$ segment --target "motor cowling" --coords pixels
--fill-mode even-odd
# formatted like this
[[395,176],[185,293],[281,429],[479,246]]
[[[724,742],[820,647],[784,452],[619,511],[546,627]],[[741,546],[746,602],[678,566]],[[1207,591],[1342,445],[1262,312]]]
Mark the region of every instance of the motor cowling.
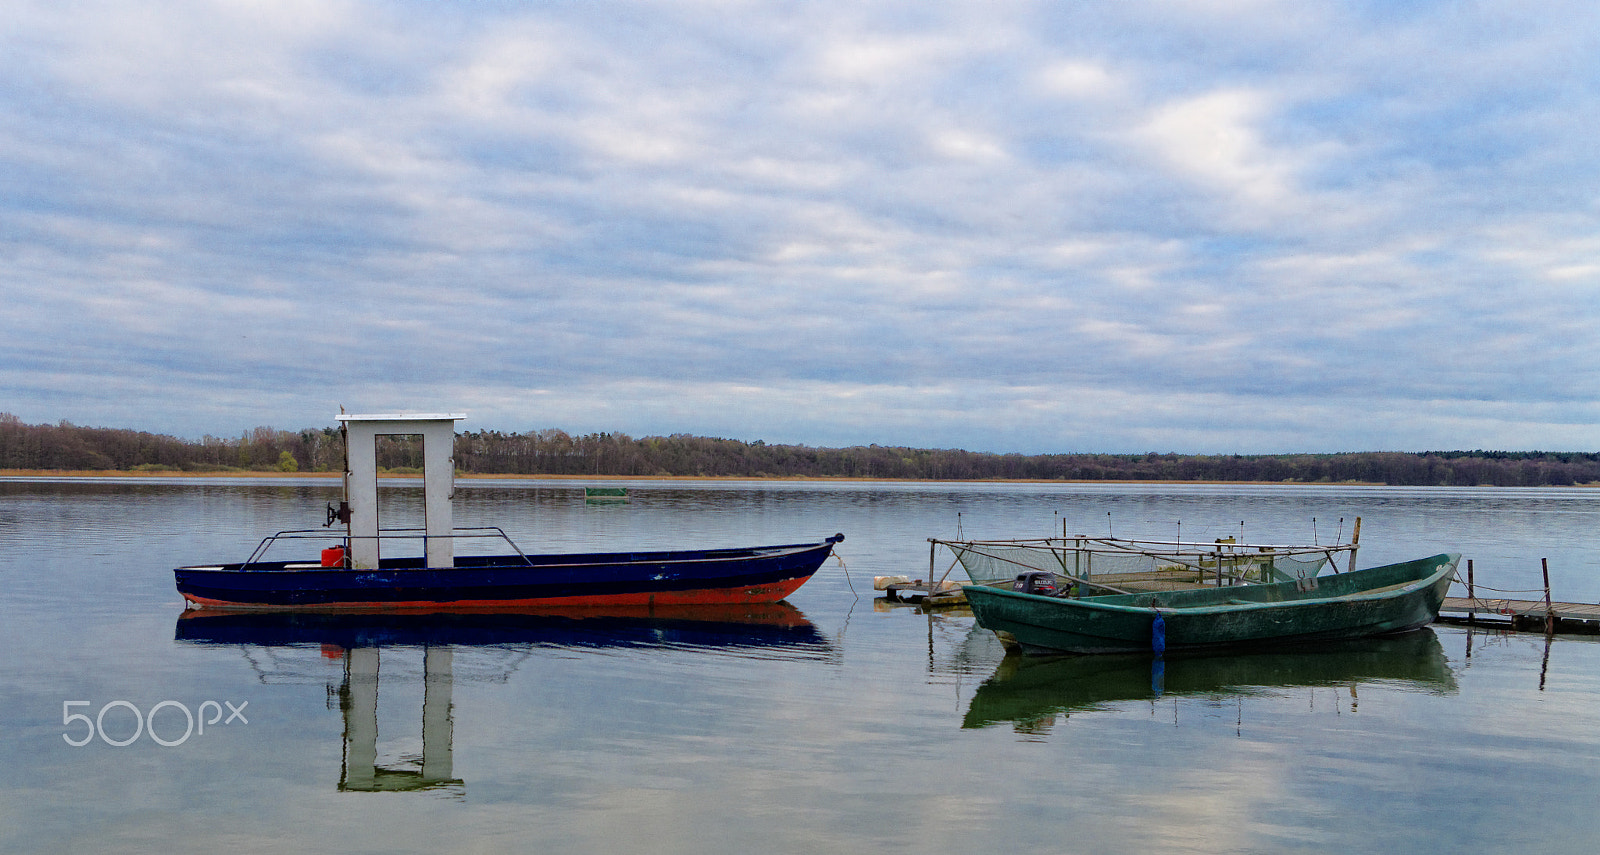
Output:
[[1015,577],[1013,584],[1013,591],[1046,596],[1055,596],[1057,592],[1056,578],[1053,573],[1045,571],[1032,571],[1019,574]]

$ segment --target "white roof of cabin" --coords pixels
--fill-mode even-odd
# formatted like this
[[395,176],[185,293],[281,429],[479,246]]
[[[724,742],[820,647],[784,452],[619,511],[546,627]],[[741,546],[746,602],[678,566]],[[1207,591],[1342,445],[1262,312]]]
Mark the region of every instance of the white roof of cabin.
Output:
[[463,413],[439,414],[346,414],[342,413],[337,416],[338,420],[347,422],[360,421],[451,421],[467,419],[467,415]]

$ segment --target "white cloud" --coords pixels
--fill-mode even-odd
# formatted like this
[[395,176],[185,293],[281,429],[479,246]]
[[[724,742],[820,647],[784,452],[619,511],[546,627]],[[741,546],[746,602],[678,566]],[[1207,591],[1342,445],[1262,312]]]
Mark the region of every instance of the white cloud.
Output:
[[1161,106],[1140,132],[1160,157],[1173,167],[1180,177],[1248,205],[1247,217],[1264,225],[1268,218],[1294,212],[1296,190],[1294,157],[1275,149],[1263,140],[1259,125],[1272,108],[1271,99],[1259,92],[1243,90],[1223,90]]
[[916,85],[917,79],[942,74],[945,65],[982,49],[983,34],[970,32],[888,33],[866,31],[851,28],[852,24],[860,27],[860,22],[845,21],[842,26],[828,29],[814,51],[813,69],[820,78],[852,83],[872,88]]
[[934,134],[931,145],[935,151],[949,157],[977,161],[992,161],[1001,160],[1006,157],[1006,152],[999,142],[982,134],[957,130],[948,130]]
[[1082,99],[1108,99],[1126,95],[1126,85],[1116,74],[1096,63],[1073,60],[1063,60],[1044,67],[1035,76],[1040,88],[1049,94]]

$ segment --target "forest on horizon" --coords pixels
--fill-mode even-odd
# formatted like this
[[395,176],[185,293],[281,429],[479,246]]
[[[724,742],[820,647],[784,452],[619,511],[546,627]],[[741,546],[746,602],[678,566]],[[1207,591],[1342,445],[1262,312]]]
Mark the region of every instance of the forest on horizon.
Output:
[[[1248,455],[1112,454],[1007,454],[872,445],[836,448],[773,444],[681,434],[635,438],[619,433],[569,434],[556,428],[525,433],[486,431],[457,433],[454,454],[457,470],[464,474],[632,477],[827,477],[930,480],[1194,481],[1199,482],[1371,483],[1401,486],[1558,486],[1600,484],[1600,452],[1492,451],[1364,452]],[[126,429],[84,427],[68,423],[29,425],[9,413],[0,413],[0,470],[167,472],[328,472],[343,468],[343,439],[337,426],[288,431],[261,426],[232,438],[206,436],[198,441]],[[420,442],[385,437],[378,447],[378,465],[389,472],[421,472]]]

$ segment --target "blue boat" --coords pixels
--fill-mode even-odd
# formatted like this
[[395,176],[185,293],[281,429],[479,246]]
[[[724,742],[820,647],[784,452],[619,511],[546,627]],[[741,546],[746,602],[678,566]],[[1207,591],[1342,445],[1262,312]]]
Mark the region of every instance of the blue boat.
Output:
[[[337,546],[323,550],[319,559],[263,560],[270,547],[285,541],[328,538],[324,531],[286,531],[267,537],[244,562],[177,567],[173,572],[178,592],[193,606],[237,609],[523,609],[535,607],[612,606],[644,607],[777,602],[793,593],[815,573],[845,536],[837,534],[819,541],[756,547],[570,554],[526,554],[497,528],[455,529],[452,523],[453,465],[446,450],[453,446],[454,424],[462,415],[340,415],[346,440],[345,498],[337,509],[330,506],[327,523],[342,522],[347,529]],[[423,436],[425,529],[399,531],[378,529],[375,454],[349,452],[373,449],[378,436],[419,435]],[[514,551],[495,555],[455,556],[458,539],[486,537],[499,537]],[[384,557],[384,550],[406,540],[422,543],[422,556]]]
[[430,567],[420,558],[382,559],[376,568],[325,567],[315,561],[273,561],[175,568],[176,587],[187,601],[198,606],[264,609],[349,609],[524,608],[546,606],[675,606],[703,604],[776,602],[790,595],[816,572],[843,536],[835,535],[819,542],[733,549],[584,554],[523,554],[458,557],[450,567]]

